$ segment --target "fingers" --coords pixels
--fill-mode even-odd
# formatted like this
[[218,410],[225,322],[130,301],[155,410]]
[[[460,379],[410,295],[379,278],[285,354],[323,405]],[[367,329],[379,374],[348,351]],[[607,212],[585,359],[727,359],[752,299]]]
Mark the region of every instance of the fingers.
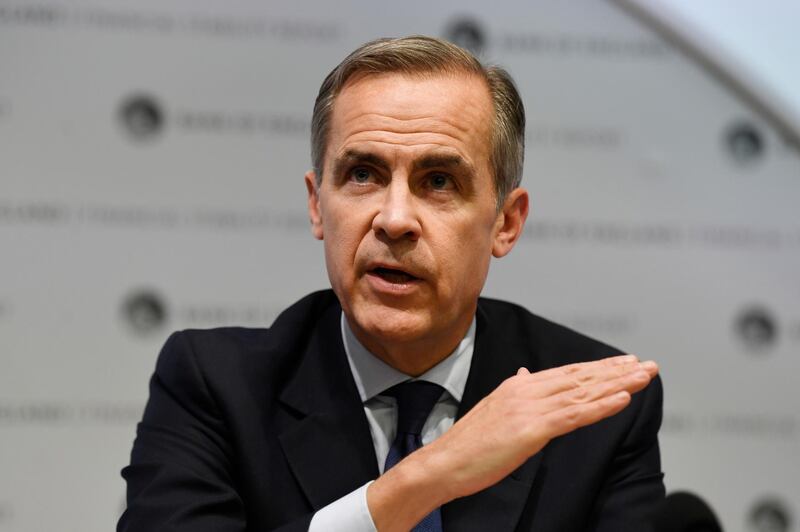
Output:
[[588,370],[603,368],[612,368],[616,366],[630,364],[638,362],[638,358],[636,355],[626,354],[589,362],[576,363],[564,366],[557,367],[542,371],[533,374],[537,382],[573,374]]
[[558,393],[546,399],[550,408],[555,409],[562,409],[567,407],[595,402],[622,392],[632,394],[640,391],[647,386],[652,378],[650,374],[643,370],[637,370],[614,378],[586,385],[581,385]]
[[[571,390],[577,395],[584,394],[595,385],[608,382],[627,377],[633,377],[635,382],[638,382],[636,375],[646,385],[658,372],[658,367],[656,363],[651,361],[641,362],[629,362],[617,360],[611,363],[602,364],[602,361],[580,365],[580,367],[570,366],[565,367],[563,373],[554,372],[546,379],[537,379],[531,378],[530,391],[533,397],[545,398]],[[613,391],[625,389],[633,393],[633,388],[623,387]]]
[[631,395],[624,390],[596,401],[585,404],[578,404],[556,410],[542,416],[541,421],[545,424],[547,432],[554,437],[561,436],[582,427],[595,423],[620,412],[630,403]]
[[548,390],[555,393],[540,398],[542,420],[552,437],[559,436],[614,415],[623,409],[630,403],[631,395],[645,388],[659,371],[656,362],[624,362],[602,366],[585,366],[576,371],[566,372],[559,378],[554,377],[533,386],[540,388],[540,392]]

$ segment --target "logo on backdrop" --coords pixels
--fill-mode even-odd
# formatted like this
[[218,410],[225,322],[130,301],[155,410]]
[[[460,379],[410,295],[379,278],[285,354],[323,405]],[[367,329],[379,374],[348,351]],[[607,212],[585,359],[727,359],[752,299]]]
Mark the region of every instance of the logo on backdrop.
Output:
[[151,289],[142,289],[130,293],[123,301],[121,310],[123,320],[130,329],[136,334],[144,336],[161,330],[166,323],[168,316],[167,305],[161,295]]
[[125,99],[119,109],[119,120],[126,133],[133,139],[137,141],[143,141],[155,138],[162,132],[165,124],[165,117],[161,106],[153,96],[145,94],[136,94]]
[[778,336],[778,328],[777,321],[773,315],[765,308],[760,306],[752,306],[743,310],[737,317],[734,325],[735,333],[747,348],[757,352],[771,347],[777,342]]
[[731,158],[736,162],[740,164],[747,164],[755,162],[762,158],[765,150],[765,145],[763,137],[760,131],[750,123],[746,122],[738,122],[729,127],[725,133],[724,140],[725,146]]
[[787,532],[792,529],[791,516],[786,506],[780,501],[776,499],[765,499],[758,502],[752,507],[748,518],[749,530],[752,532]]
[[468,50],[479,57],[484,50],[486,45],[486,38],[485,33],[482,27],[475,19],[468,17],[463,17],[454,20],[448,24],[445,33],[445,38],[451,42]]

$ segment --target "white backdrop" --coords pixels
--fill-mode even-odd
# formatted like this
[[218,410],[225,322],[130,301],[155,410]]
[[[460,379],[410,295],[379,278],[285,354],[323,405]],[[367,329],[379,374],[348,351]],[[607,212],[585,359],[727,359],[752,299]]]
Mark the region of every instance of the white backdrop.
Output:
[[419,33],[444,36],[475,47],[484,59],[505,65],[517,80],[528,111],[525,183],[532,195],[533,211],[523,239],[510,256],[494,264],[484,295],[507,299],[661,364],[666,396],[662,452],[668,490],[692,489],[710,501],[729,532],[796,530],[800,509],[800,392],[796,385],[800,362],[800,216],[800,159],[757,114],[675,48],[609,3],[601,1],[461,2],[457,9],[431,2],[225,2],[115,0],[106,2],[0,1],[0,508],[0,531],[99,531],[112,529],[125,501],[120,471],[127,459],[159,347],[172,329],[233,324],[267,326],[279,311],[309,291],[327,286],[321,246],[308,231],[302,176],[309,165],[308,128],[313,101],[323,76],[349,51],[371,38]]

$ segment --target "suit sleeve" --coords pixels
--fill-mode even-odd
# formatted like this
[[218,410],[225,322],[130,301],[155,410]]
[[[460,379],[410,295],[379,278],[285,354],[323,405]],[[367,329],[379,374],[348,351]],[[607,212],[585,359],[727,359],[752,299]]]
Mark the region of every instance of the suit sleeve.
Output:
[[[236,485],[230,435],[225,422],[207,386],[185,333],[175,333],[167,341],[159,356],[155,372],[150,382],[150,395],[133,447],[130,464],[121,471],[127,483],[127,507],[118,524],[117,532],[184,531],[238,532],[248,530],[245,506]],[[308,530],[311,513],[275,530],[287,532]]]
[[657,434],[661,425],[663,396],[661,380],[659,376],[643,391],[639,393],[637,411],[629,430],[623,439],[611,464],[603,487],[593,509],[590,530],[597,532],[639,532],[651,530],[650,519],[655,509],[664,498],[665,494]]

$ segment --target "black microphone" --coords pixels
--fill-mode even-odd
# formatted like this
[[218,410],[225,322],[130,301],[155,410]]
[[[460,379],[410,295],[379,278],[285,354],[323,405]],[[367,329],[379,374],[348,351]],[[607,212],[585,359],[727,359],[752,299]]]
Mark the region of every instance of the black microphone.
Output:
[[667,496],[654,513],[652,519],[654,532],[722,532],[722,528],[716,516],[709,506],[698,496],[688,492],[674,492]]

